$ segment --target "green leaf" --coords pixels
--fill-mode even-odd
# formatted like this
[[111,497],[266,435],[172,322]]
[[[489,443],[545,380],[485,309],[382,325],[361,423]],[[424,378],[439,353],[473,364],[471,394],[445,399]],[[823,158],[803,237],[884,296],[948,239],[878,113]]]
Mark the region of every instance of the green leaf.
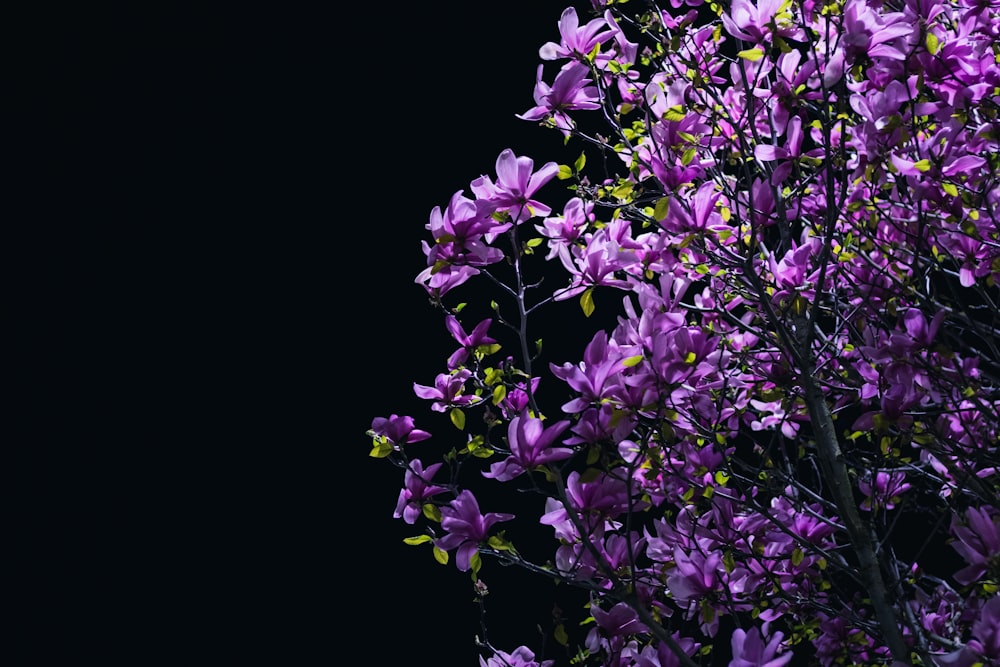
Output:
[[441,564],[444,565],[448,564],[449,560],[449,556],[447,551],[442,550],[435,545],[433,548],[433,554],[436,561]]
[[634,184],[630,182],[623,182],[612,190],[612,195],[617,198],[624,201],[630,200],[634,189]]
[[563,646],[567,646],[569,641],[568,634],[565,629],[564,625],[561,623],[556,626],[554,633],[554,638],[559,644]]
[[658,199],[654,207],[653,217],[657,222],[661,222],[666,219],[669,210],[670,200],[669,196]]
[[505,385],[501,384],[497,384],[494,388],[492,395],[492,399],[493,405],[499,405],[499,403],[503,401],[506,396],[507,391]]
[[755,48],[741,51],[737,53],[738,57],[754,62],[763,58],[764,54],[763,50],[758,47]]
[[574,167],[577,172],[582,172],[586,164],[586,157],[585,153],[581,153],[580,155],[574,163]]
[[425,534],[406,538],[403,540],[405,544],[410,545],[418,545],[426,543],[432,541],[431,536]]
[[586,317],[590,317],[595,310],[596,306],[593,297],[593,288],[589,288],[581,295],[580,300],[581,307]]
[[664,115],[665,120],[673,122],[680,122],[687,116],[682,105],[675,105],[667,110]]
[[476,353],[484,357],[492,355],[498,352],[502,347],[500,344],[495,343],[493,344],[485,345],[481,345],[476,347]]
[[369,455],[375,458],[386,458],[393,450],[393,445],[387,438],[378,437],[373,439],[373,448]]
[[495,453],[493,449],[486,447],[479,447],[472,451],[472,455],[476,458],[485,459],[492,457]]
[[567,180],[573,177],[573,171],[569,166],[565,165],[559,165],[557,176],[558,180]]
[[634,355],[623,360],[622,365],[627,368],[633,367],[639,364],[643,359],[643,355]]
[[716,615],[715,609],[707,601],[703,601],[701,605],[701,614],[702,620],[706,623],[711,623],[715,619]]
[[450,411],[449,415],[451,422],[460,430],[464,430],[466,421],[464,413],[460,408],[454,408]]
[[937,36],[932,32],[928,31],[925,38],[925,45],[927,49],[932,55],[937,54],[939,47],[939,40]]

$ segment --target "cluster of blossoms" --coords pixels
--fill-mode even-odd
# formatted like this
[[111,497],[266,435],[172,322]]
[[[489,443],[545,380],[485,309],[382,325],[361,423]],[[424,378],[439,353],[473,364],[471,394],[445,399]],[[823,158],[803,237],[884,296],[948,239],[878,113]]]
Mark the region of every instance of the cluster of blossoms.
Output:
[[[542,163],[508,149],[497,157],[495,179],[482,175],[430,213],[427,268],[415,278],[441,310],[457,347],[432,385],[414,384],[414,392],[461,430],[460,441],[429,466],[417,455],[429,436],[407,415],[373,420],[374,455],[406,469],[395,516],[424,530],[411,540],[478,579],[484,555],[587,590],[587,633],[573,646],[561,625],[553,634],[576,664],[655,667],[703,664],[784,666],[795,658],[816,665],[1000,665],[1000,349],[996,345],[1000,316],[1000,116],[1000,8],[988,0],[769,0],[636,2],[593,1],[590,19],[569,7],[558,20],[559,40],[542,45],[533,106],[520,115],[584,146],[572,164]],[[572,299],[591,317],[597,290],[621,300],[614,328],[595,330],[579,361],[547,361],[528,342],[535,311]],[[473,278],[495,289],[494,315],[468,326],[446,302]],[[555,538],[543,560],[532,560],[516,547],[515,520],[539,521]],[[535,517],[480,510],[480,497],[501,498],[505,488],[539,494]],[[483,667],[553,665],[523,645],[509,653],[486,644]],[[569,187],[560,212],[541,200],[543,189],[560,180]],[[545,293],[539,276],[555,267],[564,281]],[[513,337],[517,354],[501,358],[504,336]],[[481,412],[478,432],[466,419]],[[459,469],[480,466],[473,479]]]

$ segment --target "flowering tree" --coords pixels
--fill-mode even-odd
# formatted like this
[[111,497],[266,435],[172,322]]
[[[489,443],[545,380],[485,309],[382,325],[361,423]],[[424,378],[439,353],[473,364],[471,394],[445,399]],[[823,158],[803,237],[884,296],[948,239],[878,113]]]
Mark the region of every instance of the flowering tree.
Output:
[[[471,575],[480,604],[487,604],[487,562],[510,565],[583,591],[579,631],[566,621],[551,633],[571,664],[660,666],[705,665],[1000,664],[1000,456],[996,445],[1000,428],[1000,223],[997,218],[1000,127],[1000,11],[987,0],[733,0],[705,6],[701,0],[639,1],[593,0],[589,16],[568,7],[558,21],[558,38],[542,46],[533,105],[519,116],[562,134],[572,158],[562,165],[502,151],[493,176],[480,176],[429,215],[425,270],[417,276],[457,346],[431,384],[414,383],[414,393],[455,427],[434,439],[407,414],[373,419],[373,453],[406,471],[394,515],[415,528],[411,544],[428,546],[439,561]],[[551,357],[564,330],[549,326],[544,354],[534,324],[542,311],[571,299],[591,318],[597,293],[619,305],[605,328],[596,324],[580,360]],[[536,647],[493,647],[483,626],[481,665],[552,665],[557,660]],[[519,545],[518,527],[530,523],[550,529],[550,545]],[[567,187],[559,212],[541,194],[561,181]],[[534,499],[532,515],[503,506],[507,496]],[[488,297],[483,317],[456,296]]]

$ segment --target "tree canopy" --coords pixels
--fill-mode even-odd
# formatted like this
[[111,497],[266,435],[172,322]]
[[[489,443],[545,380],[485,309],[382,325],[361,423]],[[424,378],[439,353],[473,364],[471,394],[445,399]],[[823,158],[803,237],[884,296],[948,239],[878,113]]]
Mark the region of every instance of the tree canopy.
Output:
[[[386,410],[371,423],[372,455],[403,470],[394,516],[415,528],[409,542],[470,577],[484,617],[480,640],[483,667],[548,665],[953,665],[1000,664],[1000,517],[998,464],[1000,225],[997,220],[1000,77],[1000,9],[978,0],[649,2],[593,0],[587,12],[565,8],[550,42],[541,46],[534,96],[518,117],[562,135],[566,154],[557,161],[503,149],[492,173],[477,176],[429,213],[424,269],[416,276],[455,347],[434,379],[413,379],[413,391],[432,414],[448,416],[447,432],[426,430],[420,417]],[[488,639],[489,567],[523,569],[527,592],[543,580],[580,591],[582,603],[520,646],[496,646]],[[581,332],[546,314],[572,302],[590,325],[581,358],[568,358],[564,343]]]

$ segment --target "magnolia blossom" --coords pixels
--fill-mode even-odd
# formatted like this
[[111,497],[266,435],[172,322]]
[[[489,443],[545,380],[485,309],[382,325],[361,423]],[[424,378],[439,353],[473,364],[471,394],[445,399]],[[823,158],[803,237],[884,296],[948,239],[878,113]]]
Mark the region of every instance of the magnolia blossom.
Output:
[[429,432],[416,428],[414,419],[410,416],[400,416],[392,413],[389,418],[378,417],[372,420],[371,431],[374,436],[385,438],[396,446],[423,441],[431,437]]
[[508,441],[511,453],[505,460],[492,464],[490,471],[482,473],[486,477],[500,481],[508,481],[537,466],[569,458],[573,453],[572,448],[552,446],[556,440],[572,423],[568,420],[562,420],[545,428],[541,419],[532,416],[525,411],[510,420],[508,432]]
[[585,643],[588,649],[595,652],[608,647],[613,651],[619,650],[624,643],[622,638],[631,634],[645,632],[647,628],[639,620],[635,610],[625,603],[618,603],[606,611],[597,606],[592,607],[592,614],[597,626],[589,632]]
[[781,667],[789,662],[793,656],[782,644],[784,633],[777,631],[766,639],[758,627],[753,627],[748,631],[738,628],[734,630],[731,641],[733,656],[728,667]]
[[612,33],[606,30],[607,24],[605,20],[600,17],[592,19],[585,24],[581,26],[576,9],[572,7],[568,7],[563,10],[558,25],[561,39],[560,43],[546,42],[539,50],[539,57],[543,60],[556,60],[562,58],[581,58],[588,55],[597,47],[612,37]]
[[551,86],[542,80],[544,68],[541,64],[538,68],[534,99],[537,105],[517,116],[524,120],[535,121],[545,119],[551,119],[554,125],[567,136],[575,126],[566,113],[575,110],[594,110],[600,108],[598,89],[589,80],[590,69],[585,65],[571,61],[559,70]]
[[456,567],[462,571],[468,571],[471,567],[471,558],[478,553],[479,545],[487,541],[490,530],[495,523],[513,520],[516,516],[510,513],[492,512],[484,515],[480,513],[479,504],[470,490],[464,490],[446,506],[441,508],[441,527],[448,533],[435,541],[436,546],[443,551],[456,550]]
[[1000,568],[1000,515],[992,507],[985,506],[978,508],[971,508],[966,511],[964,517],[955,516],[951,525],[951,532],[955,539],[952,546],[969,564],[954,574],[955,580],[964,585],[971,584],[985,575],[990,568]]
[[865,498],[860,505],[861,510],[874,511],[880,509],[891,510],[895,508],[902,495],[912,487],[906,480],[906,473],[900,470],[890,471],[876,471],[874,476],[868,475],[859,479],[858,484],[859,489]]
[[555,660],[544,660],[541,662],[536,661],[534,652],[525,646],[520,646],[510,653],[505,652],[500,650],[496,650],[494,655],[488,658],[479,657],[480,667],[551,667],[555,664]]
[[430,465],[425,469],[420,459],[414,459],[409,462],[404,479],[404,487],[400,492],[395,510],[393,514],[394,518],[401,518],[408,524],[415,524],[423,509],[423,505],[431,498],[445,492],[447,487],[432,484],[431,481],[443,464],[439,462]]
[[463,369],[452,372],[437,374],[434,387],[414,383],[413,388],[416,395],[421,398],[433,400],[432,409],[437,412],[444,412],[451,408],[473,405],[482,401],[480,397],[464,394],[465,384],[472,376],[472,370]]
[[495,163],[497,179],[496,184],[487,176],[482,176],[470,183],[470,188],[479,200],[485,200],[492,208],[509,212],[512,216],[515,223],[520,223],[532,217],[543,217],[551,214],[551,207],[534,198],[535,194],[558,173],[558,165],[554,162],[547,162],[535,172],[532,158],[516,156],[510,148],[502,150]]
[[453,337],[461,346],[447,359],[447,366],[449,370],[455,370],[464,364],[470,355],[479,347],[497,344],[496,340],[486,334],[492,323],[492,318],[488,318],[481,321],[475,326],[471,333],[466,333],[457,318],[453,315],[448,315],[445,321],[446,327]]

